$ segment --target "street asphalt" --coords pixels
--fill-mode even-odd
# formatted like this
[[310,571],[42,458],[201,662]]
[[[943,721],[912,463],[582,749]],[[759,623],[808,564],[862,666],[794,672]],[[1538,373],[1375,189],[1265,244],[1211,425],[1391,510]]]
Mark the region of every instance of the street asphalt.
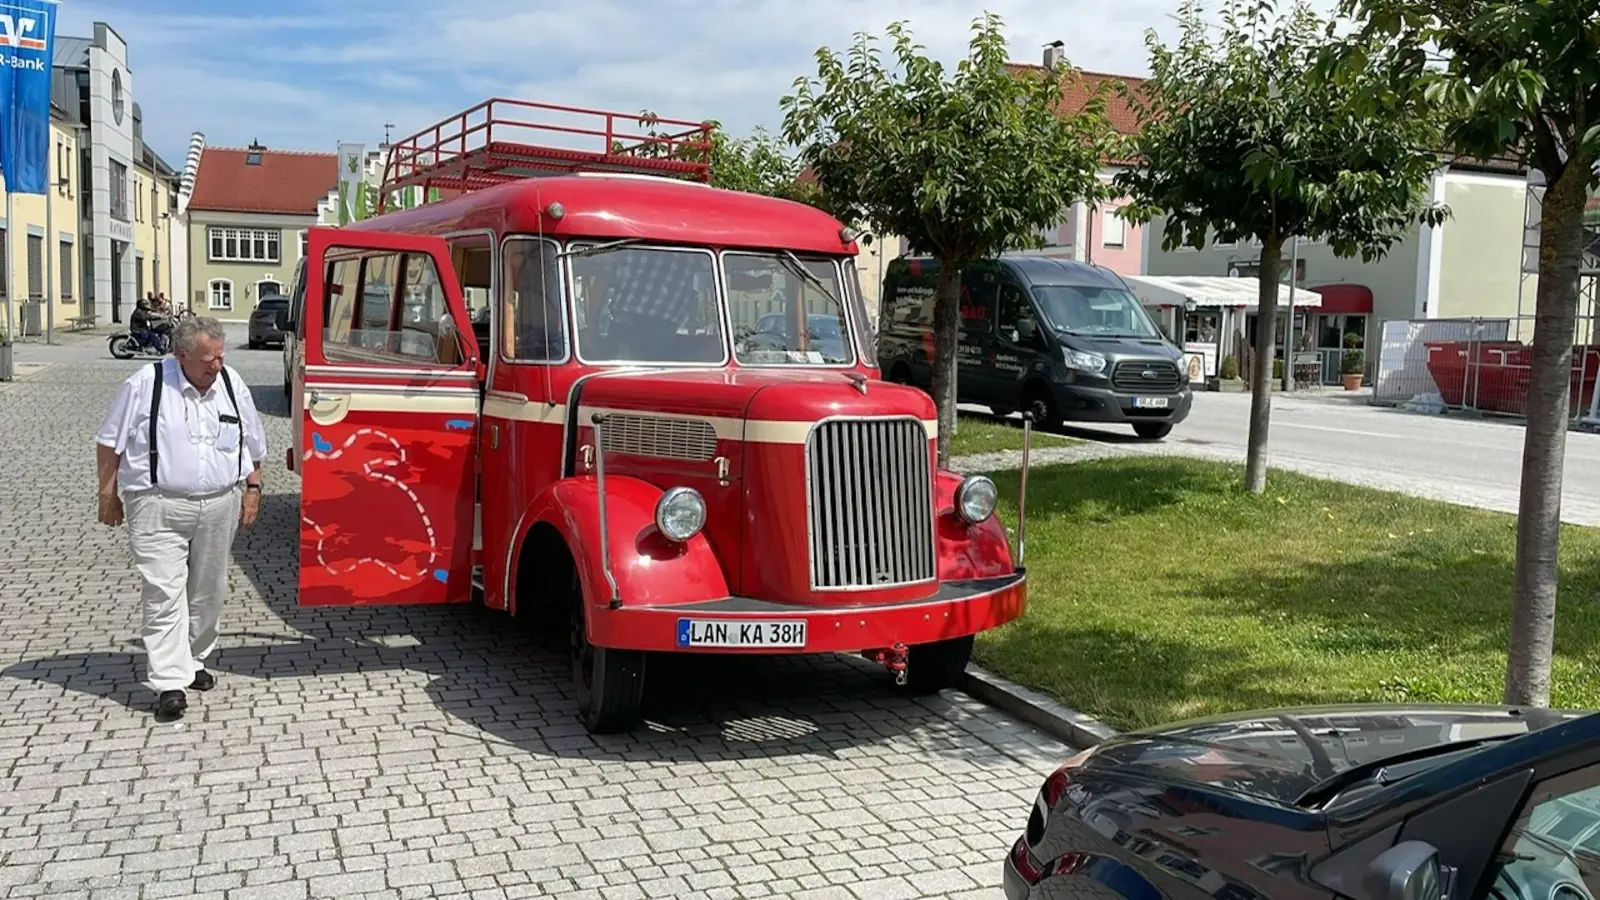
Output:
[[[1329,393],[1302,395],[1274,394],[1269,430],[1269,464],[1313,475],[1513,513],[1517,512],[1525,430],[1514,420],[1471,417],[1460,413],[1428,414],[1368,405],[1366,393]],[[1250,394],[1207,392],[1196,394],[1191,415],[1161,442],[1141,442],[1128,427],[1067,425],[1058,432],[1095,441],[1090,456],[1116,452],[1168,453],[1242,462],[1246,455]],[[1564,476],[1563,521],[1600,526],[1600,434],[1569,431]]]

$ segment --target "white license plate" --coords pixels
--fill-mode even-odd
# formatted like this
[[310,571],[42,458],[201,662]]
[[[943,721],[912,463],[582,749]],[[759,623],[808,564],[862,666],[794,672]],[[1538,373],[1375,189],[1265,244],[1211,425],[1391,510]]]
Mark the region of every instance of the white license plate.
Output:
[[677,625],[676,645],[680,647],[705,647],[738,648],[769,647],[804,648],[806,640],[806,622],[802,620],[768,620],[679,618]]
[[1134,397],[1133,404],[1135,408],[1155,408],[1159,409],[1168,407],[1169,398],[1163,397]]

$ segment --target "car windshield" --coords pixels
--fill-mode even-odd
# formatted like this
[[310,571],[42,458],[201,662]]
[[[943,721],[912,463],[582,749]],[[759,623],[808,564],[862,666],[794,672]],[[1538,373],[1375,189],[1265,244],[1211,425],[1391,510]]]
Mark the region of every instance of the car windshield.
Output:
[[736,360],[743,365],[844,365],[855,361],[841,299],[843,292],[836,263],[829,259],[796,257],[812,278],[803,277],[793,259],[782,255],[733,252],[724,254],[723,262]]
[[720,364],[728,359],[719,314],[714,257],[707,250],[626,245],[604,248],[597,244],[574,243],[568,256],[572,279],[576,342],[580,357],[587,362]]
[[1129,291],[1119,288],[1069,285],[1034,285],[1033,291],[1043,314],[1055,331],[1071,334],[1149,338],[1159,337],[1160,333],[1137,300]]

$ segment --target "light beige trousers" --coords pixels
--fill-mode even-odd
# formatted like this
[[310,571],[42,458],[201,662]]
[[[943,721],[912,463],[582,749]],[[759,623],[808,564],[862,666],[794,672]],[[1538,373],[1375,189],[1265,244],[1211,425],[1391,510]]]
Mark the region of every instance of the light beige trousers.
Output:
[[147,654],[147,687],[154,691],[186,690],[217,645],[219,617],[228,596],[228,568],[232,544],[238,529],[243,490],[237,487],[223,492],[196,497],[181,497],[150,490],[129,495],[126,501],[126,521],[136,568],[141,577],[142,641]]

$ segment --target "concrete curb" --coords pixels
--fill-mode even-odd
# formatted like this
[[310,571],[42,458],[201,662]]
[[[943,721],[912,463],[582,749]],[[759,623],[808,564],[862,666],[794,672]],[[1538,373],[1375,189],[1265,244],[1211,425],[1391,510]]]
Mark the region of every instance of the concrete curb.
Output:
[[1082,748],[1097,744],[1118,734],[1114,728],[1089,715],[1068,708],[1037,692],[1002,678],[975,665],[968,665],[961,688],[969,696],[1018,718],[1075,747]]

